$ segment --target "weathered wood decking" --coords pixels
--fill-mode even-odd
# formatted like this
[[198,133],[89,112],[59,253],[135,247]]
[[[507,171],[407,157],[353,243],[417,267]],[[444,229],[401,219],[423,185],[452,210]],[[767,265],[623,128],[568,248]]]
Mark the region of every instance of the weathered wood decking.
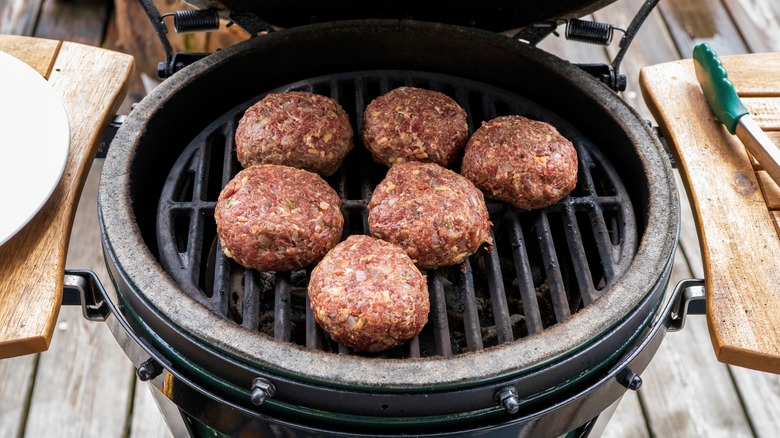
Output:
[[[43,354],[0,361],[0,437],[155,437],[170,436],[145,386],[136,381],[133,368],[103,324],[86,322],[77,308],[63,307],[50,350]],[[723,365],[715,361],[704,317],[690,317],[683,332],[669,334],[643,376],[644,384],[637,393],[627,393],[604,434],[609,437],[773,437],[780,434],[780,376]],[[780,2],[773,0],[664,0],[644,25],[621,67],[630,80],[623,97],[650,120],[637,84],[639,67],[689,57],[694,44],[707,40],[720,55],[780,50]],[[38,0],[34,1],[0,0],[0,33],[28,35],[114,47],[115,26],[111,24],[111,2],[93,0]],[[69,250],[68,267],[95,270],[106,281],[96,216],[96,187],[102,162],[97,160],[82,195]],[[684,215],[680,243],[670,288],[680,279],[704,276],[697,236],[684,190],[680,189]],[[607,49],[551,38],[540,46],[574,62],[606,62],[618,51],[616,42]],[[642,0],[620,0],[590,17],[625,29]]]

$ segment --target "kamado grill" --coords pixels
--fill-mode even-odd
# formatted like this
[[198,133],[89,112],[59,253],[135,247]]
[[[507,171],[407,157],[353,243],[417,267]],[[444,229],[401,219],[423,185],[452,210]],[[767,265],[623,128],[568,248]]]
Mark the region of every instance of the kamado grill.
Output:
[[[300,18],[276,19],[272,14],[264,20],[290,27],[220,51],[176,73],[134,109],[116,136],[104,168],[100,196],[100,214],[112,276],[119,287],[114,301],[123,311],[128,327],[114,331],[118,338],[138,337],[156,353],[129,354],[145,379],[151,380],[164,404],[177,404],[192,435],[204,434],[208,427],[231,436],[251,431],[263,435],[527,434],[553,436],[587,428],[629,388],[635,388],[668,323],[661,306],[679,226],[676,192],[664,150],[650,128],[600,82],[577,67],[500,34],[469,27],[413,20],[347,19],[317,15],[324,23],[294,26]],[[329,96],[342,103],[358,133],[362,130],[362,111],[372,99],[403,84],[445,92],[466,109],[471,132],[484,120],[516,113],[550,123],[575,144],[580,158],[579,185],[567,199],[541,211],[519,212],[499,202],[489,202],[495,246],[479,252],[463,265],[427,272],[432,310],[424,332],[402,346],[379,355],[356,354],[335,343],[316,325],[305,297],[310,269],[285,274],[250,271],[225,258],[217,245],[213,213],[219,191],[239,169],[233,137],[242,111],[269,92],[299,89]],[[367,234],[367,202],[386,171],[358,144],[336,174],[327,179],[343,200],[344,234]],[[245,10],[246,4],[227,4],[231,11]]]
[[[664,296],[676,247],[680,219],[677,194],[668,156],[652,129],[606,85],[620,89],[619,58],[614,66],[574,66],[530,45],[555,29],[555,21],[584,15],[611,1],[495,2],[465,13],[440,2],[430,5],[357,2],[335,10],[319,3],[225,1],[195,3],[204,9],[213,8],[252,33],[284,27],[207,56],[171,53],[159,71],[168,78],[133,110],[116,134],[104,166],[99,195],[99,212],[105,252],[115,289],[103,290],[90,272],[68,272],[66,288],[81,292],[86,314],[105,320],[144,381],[148,382],[174,434],[248,436],[382,436],[405,435],[462,436],[584,436],[600,430],[625,391],[639,389],[643,372],[667,331],[681,328],[688,304],[700,298],[702,281],[683,281],[670,296]],[[248,270],[221,255],[213,212],[220,189],[239,171],[233,135],[245,109],[271,91],[302,90],[333,97],[344,107],[356,132],[356,145],[338,172],[326,179],[343,200],[344,236],[367,233],[367,202],[387,169],[373,162],[359,141],[364,107],[374,98],[404,84],[440,91],[455,99],[467,112],[470,132],[496,116],[517,114],[552,124],[575,145],[580,160],[577,188],[563,200],[540,211],[522,212],[497,201],[488,201],[494,246],[481,250],[462,265],[427,272],[431,306],[428,324],[417,337],[382,354],[358,354],[335,342],[315,323],[305,293],[311,269],[278,273]],[[647,3],[627,33],[631,36],[655,2]],[[526,28],[513,38],[496,32],[514,28]],[[154,21],[161,19],[148,1],[142,1]],[[182,28],[195,18],[180,15]]]

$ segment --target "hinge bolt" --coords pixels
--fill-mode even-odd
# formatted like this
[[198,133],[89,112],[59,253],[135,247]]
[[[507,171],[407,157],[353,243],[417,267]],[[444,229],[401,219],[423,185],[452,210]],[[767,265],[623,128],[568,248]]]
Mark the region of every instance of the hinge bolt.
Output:
[[251,401],[254,405],[261,406],[266,399],[275,395],[276,389],[273,383],[268,380],[264,378],[259,377],[254,379],[252,383],[252,388]]
[[642,385],[642,378],[637,374],[630,369],[626,369],[626,371],[620,380],[620,384],[628,389],[635,391],[639,390]]
[[498,401],[503,408],[510,414],[514,414],[518,412],[520,407],[520,402],[518,394],[513,386],[503,388],[497,392],[494,396],[494,400]]
[[138,377],[141,381],[148,381],[153,379],[159,375],[162,371],[162,368],[157,361],[151,358],[141,364],[138,368],[136,373]]

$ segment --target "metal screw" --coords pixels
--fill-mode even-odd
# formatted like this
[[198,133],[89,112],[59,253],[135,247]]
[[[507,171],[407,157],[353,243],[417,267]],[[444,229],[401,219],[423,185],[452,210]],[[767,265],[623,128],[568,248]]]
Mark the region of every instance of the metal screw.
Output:
[[642,378],[638,374],[627,368],[623,376],[619,379],[620,384],[629,389],[635,391],[641,388],[642,384]]
[[252,383],[252,387],[251,402],[255,405],[260,406],[266,399],[275,395],[276,389],[274,385],[268,380],[264,378],[259,377],[254,379]]
[[148,381],[158,376],[162,372],[162,368],[152,357],[139,366],[137,370],[137,374],[138,378],[142,381]]
[[499,401],[500,405],[510,414],[514,414],[518,412],[520,407],[520,400],[517,392],[513,386],[503,388],[497,392],[494,396],[494,400]]

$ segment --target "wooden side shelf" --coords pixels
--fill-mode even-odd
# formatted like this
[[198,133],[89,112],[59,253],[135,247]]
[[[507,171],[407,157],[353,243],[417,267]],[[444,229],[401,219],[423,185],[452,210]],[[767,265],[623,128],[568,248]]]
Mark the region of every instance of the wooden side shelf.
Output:
[[[748,154],[742,143],[719,123],[707,105],[694,73],[692,60],[685,60],[643,68],[641,72],[640,83],[647,103],[674,150],[696,217],[705,271],[708,325],[716,355],[721,362],[780,374],[780,226],[780,189]],[[780,136],[780,124],[780,54],[753,54],[722,57],[723,63],[740,96],[756,121],[777,143]]]
[[[16,36],[0,35],[0,49],[26,62],[43,75],[60,95],[69,119],[71,132],[70,149],[65,172],[50,198],[40,211],[21,231],[0,247],[0,358],[4,358],[45,351],[49,345],[61,303],[65,261],[73,219],[80,194],[89,169],[102,137],[102,133],[124,97],[128,79],[134,68],[134,59],[128,55],[75,43]],[[45,120],[41,120],[41,129],[45,129]]]

